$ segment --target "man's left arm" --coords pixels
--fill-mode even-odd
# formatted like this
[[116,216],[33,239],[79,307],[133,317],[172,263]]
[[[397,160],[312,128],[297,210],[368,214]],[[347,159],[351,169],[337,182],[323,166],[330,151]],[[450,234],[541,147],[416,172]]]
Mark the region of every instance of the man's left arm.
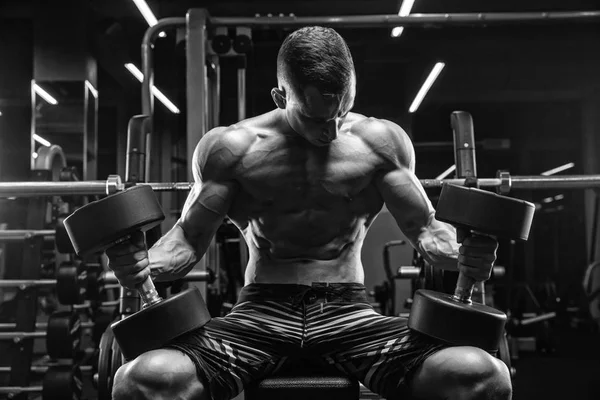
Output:
[[497,241],[491,238],[480,236],[472,236],[465,239],[460,246],[457,242],[456,230],[453,226],[435,219],[435,211],[419,180],[414,173],[415,167],[414,149],[408,136],[399,126],[388,121],[382,121],[377,133],[379,137],[377,148],[383,159],[383,166],[376,178],[376,185],[387,207],[406,237],[427,262],[438,268],[457,270],[457,260],[460,264],[459,268],[467,275],[479,281],[488,279],[496,257]]

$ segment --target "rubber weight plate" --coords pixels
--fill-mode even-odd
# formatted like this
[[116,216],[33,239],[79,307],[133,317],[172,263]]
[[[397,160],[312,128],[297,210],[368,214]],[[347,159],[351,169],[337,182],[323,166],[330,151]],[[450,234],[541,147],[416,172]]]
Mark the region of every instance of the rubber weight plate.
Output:
[[451,295],[428,290],[417,290],[414,295],[408,322],[408,327],[414,330],[454,345],[465,345],[478,347],[488,351],[496,351],[503,335],[506,321],[506,315],[500,311],[485,305],[477,303],[466,304],[454,300]]
[[86,255],[103,251],[119,240],[136,231],[145,231],[159,224],[165,217],[160,205],[151,187],[147,185],[139,185],[88,204],[78,209],[66,218],[64,222],[65,227],[75,250],[78,255]]
[[75,354],[80,348],[81,336],[81,322],[77,313],[73,313],[69,311],[60,311],[52,314],[48,320],[46,336],[46,344],[48,355],[54,359],[60,359],[73,358]]
[[98,374],[97,388],[98,392],[98,400],[111,400],[112,386],[112,382],[115,371],[112,371],[112,351],[114,340],[114,336],[110,326],[102,335],[100,340],[99,347],[98,364],[97,368]]
[[211,317],[207,307],[198,288],[193,287],[160,302],[147,307],[123,319],[112,324],[112,330],[126,360],[132,360],[142,353],[162,347],[174,338],[200,327],[207,323]]
[[44,375],[42,390],[42,400],[69,399],[77,400],[82,398],[82,375],[79,367],[63,366],[58,367],[50,367]]
[[84,272],[80,275],[78,267],[70,263],[62,263],[59,267],[56,273],[56,291],[59,302],[64,305],[83,304],[86,291],[87,280],[87,274]]
[[527,240],[536,207],[527,201],[511,198],[475,188],[466,187],[449,184],[444,184],[441,191],[435,214],[436,219],[456,226],[499,237],[512,239]]

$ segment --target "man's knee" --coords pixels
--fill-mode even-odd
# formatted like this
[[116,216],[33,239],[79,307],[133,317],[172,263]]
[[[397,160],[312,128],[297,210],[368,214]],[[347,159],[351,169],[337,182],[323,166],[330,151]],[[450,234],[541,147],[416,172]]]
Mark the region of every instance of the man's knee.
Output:
[[141,355],[134,360],[120,367],[114,376],[113,391],[113,398],[117,400],[122,399],[161,399],[184,398],[203,398],[205,391],[196,374],[195,366],[187,356],[175,350],[155,350]]
[[417,398],[436,398],[439,393],[439,398],[460,399],[510,399],[512,394],[512,388],[509,370],[503,362],[480,349],[472,347],[452,347],[440,351],[427,358],[415,375],[413,382],[413,390]]

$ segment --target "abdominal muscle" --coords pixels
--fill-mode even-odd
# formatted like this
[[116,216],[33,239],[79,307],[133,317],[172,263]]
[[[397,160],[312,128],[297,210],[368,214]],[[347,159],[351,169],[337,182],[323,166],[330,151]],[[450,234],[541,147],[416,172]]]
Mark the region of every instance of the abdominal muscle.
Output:
[[328,219],[323,217],[319,226],[310,226],[310,220],[306,219],[304,224],[278,217],[278,227],[269,228],[254,221],[250,223],[245,231],[245,236],[249,249],[249,259],[245,274],[245,283],[299,284],[310,285],[314,282],[343,283],[364,283],[364,273],[360,255],[366,229],[364,218],[358,218],[349,226],[342,229],[343,233],[337,228],[327,227]]

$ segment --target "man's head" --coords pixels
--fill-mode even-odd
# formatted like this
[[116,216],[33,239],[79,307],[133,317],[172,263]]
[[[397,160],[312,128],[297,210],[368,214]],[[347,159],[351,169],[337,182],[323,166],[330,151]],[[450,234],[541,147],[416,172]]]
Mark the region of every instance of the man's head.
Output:
[[332,29],[321,27],[306,27],[291,33],[285,40],[280,48],[277,60],[277,68],[278,88],[274,88],[271,93],[277,107],[285,111],[288,122],[293,129],[312,143],[318,145],[325,145],[335,138],[345,116],[352,107],[354,102],[356,81],[353,60],[349,49],[343,38]]

